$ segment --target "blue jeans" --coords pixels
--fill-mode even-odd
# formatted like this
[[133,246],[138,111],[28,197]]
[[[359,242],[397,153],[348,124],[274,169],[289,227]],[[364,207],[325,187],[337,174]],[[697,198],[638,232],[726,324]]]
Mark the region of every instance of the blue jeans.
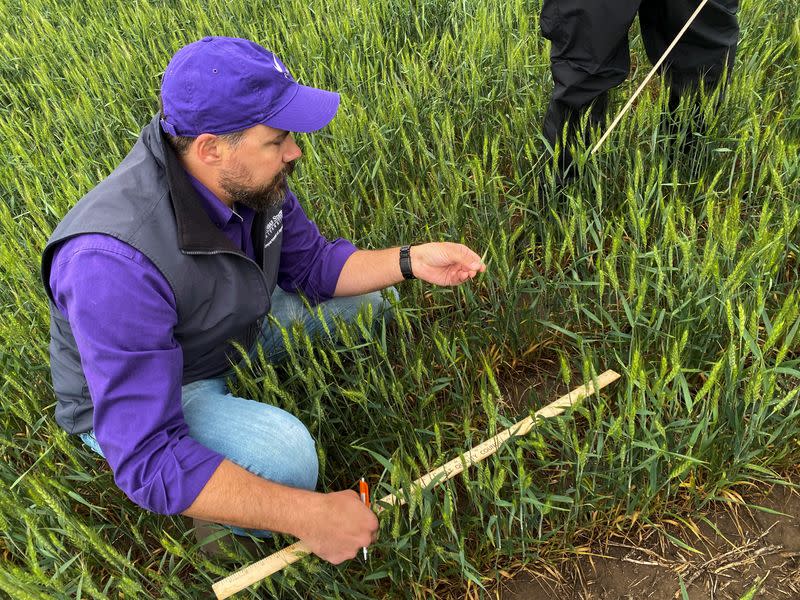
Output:
[[[258,476],[288,486],[312,490],[317,486],[318,460],[314,441],[307,429],[297,418],[282,409],[253,400],[233,396],[228,390],[225,381],[230,372],[217,377],[193,382],[182,387],[182,408],[191,436],[204,445]],[[266,318],[261,332],[260,343],[271,363],[277,363],[287,356],[281,328],[286,328],[291,340],[291,325],[298,321],[302,323],[306,333],[313,337],[325,332],[315,308],[310,313],[299,297],[276,288],[272,296],[271,314],[280,324],[280,328]],[[392,316],[391,301],[383,297],[380,291],[360,296],[335,298],[320,304],[322,315],[330,331],[335,332],[334,316],[352,322],[365,305],[372,304],[373,319],[391,320]],[[86,445],[100,455],[104,456],[93,431],[79,435]],[[266,537],[270,532],[230,527],[234,533]],[[398,298],[397,290],[393,287],[387,289],[387,297]]]

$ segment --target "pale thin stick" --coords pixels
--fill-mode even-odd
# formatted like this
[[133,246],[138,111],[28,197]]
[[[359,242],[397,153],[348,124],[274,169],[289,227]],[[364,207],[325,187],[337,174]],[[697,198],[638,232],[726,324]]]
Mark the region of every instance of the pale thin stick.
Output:
[[[530,431],[537,419],[557,416],[570,406],[601,389],[618,379],[620,375],[612,370],[608,370],[597,377],[597,388],[592,381],[577,388],[537,411],[535,415],[527,417],[463,454],[413,482],[409,494],[417,488],[424,488],[438,476],[437,484],[452,478],[460,473],[466,468],[494,454],[509,437],[524,435]],[[217,598],[221,600],[269,576],[310,553],[310,549],[303,542],[299,541],[213,584],[212,588]],[[390,494],[380,500],[381,504],[392,505],[405,503],[403,499]],[[378,505],[376,512],[381,512],[385,507]]]
[[623,108],[617,115],[612,123],[592,150],[590,154],[594,154],[606,140],[622,118],[632,105],[635,100],[675,46],[689,28],[708,0],[702,0],[692,15],[663,54],[655,64],[646,77]]

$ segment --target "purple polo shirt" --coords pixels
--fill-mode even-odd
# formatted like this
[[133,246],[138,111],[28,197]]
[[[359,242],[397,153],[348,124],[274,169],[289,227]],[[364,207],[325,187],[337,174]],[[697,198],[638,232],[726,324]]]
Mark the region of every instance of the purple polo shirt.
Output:
[[[84,234],[63,242],[54,253],[49,281],[58,310],[68,319],[77,344],[94,409],[93,426],[96,437],[114,473],[115,482],[133,502],[155,513],[176,514],[188,509],[224,457],[191,438],[181,408],[182,352],[172,333],[178,319],[175,298],[165,278],[143,254],[115,238],[101,234]],[[283,236],[278,283],[286,292],[302,291],[312,299],[324,300],[332,297],[343,265],[356,248],[344,238],[328,242],[306,215],[293,193],[289,193],[283,205]],[[254,254],[250,232],[255,215],[252,209],[237,206],[235,213],[197,180],[190,177],[208,217],[235,245],[252,258]]]

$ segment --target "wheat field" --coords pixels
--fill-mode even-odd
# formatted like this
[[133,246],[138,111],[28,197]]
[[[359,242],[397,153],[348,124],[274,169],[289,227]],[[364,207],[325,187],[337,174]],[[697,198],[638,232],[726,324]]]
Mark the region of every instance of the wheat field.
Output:
[[[281,367],[256,361],[240,369],[231,384],[239,394],[283,407],[306,423],[320,447],[320,490],[344,489],[367,475],[375,496],[405,492],[407,505],[382,511],[380,537],[368,560],[335,567],[312,558],[298,562],[240,597],[387,598],[463,597],[467,585],[486,594],[514,566],[549,563],[580,552],[580,537],[671,520],[688,529],[711,502],[736,500],[741,489],[778,481],[800,456],[800,1],[741,2],[742,33],[732,83],[722,99],[711,89],[701,99],[707,132],[684,150],[690,106],[678,110],[683,125],[671,133],[665,126],[667,93],[656,76],[598,154],[576,147],[581,176],[562,190],[554,184],[553,157],[539,131],[551,88],[547,42],[540,35],[536,0],[288,0],[274,5],[242,0],[85,1],[7,0],[0,7],[0,276],[2,400],[0,410],[0,596],[22,600],[52,598],[194,598],[207,596],[211,583],[256,559],[242,546],[227,546],[228,559],[209,559],[197,549],[189,520],[146,513],[118,491],[106,463],[55,424],[48,361],[48,308],[38,273],[40,252],[55,224],[77,200],[116,166],[156,108],[161,72],[178,47],[207,35],[245,36],[278,53],[300,82],[341,92],[342,107],[330,127],[298,139],[305,154],[291,184],[308,213],[328,237],[345,236],[366,249],[433,240],[463,241],[484,256],[488,272],[456,290],[404,282],[395,323],[374,333],[357,324],[339,329],[343,345],[315,344],[301,334]],[[409,482],[608,368],[623,374],[621,380],[563,416],[548,421],[457,478],[428,491],[406,494]],[[632,29],[632,76],[612,95],[612,112],[622,106],[649,69],[637,28]],[[293,540],[278,539],[262,544],[266,555]]]

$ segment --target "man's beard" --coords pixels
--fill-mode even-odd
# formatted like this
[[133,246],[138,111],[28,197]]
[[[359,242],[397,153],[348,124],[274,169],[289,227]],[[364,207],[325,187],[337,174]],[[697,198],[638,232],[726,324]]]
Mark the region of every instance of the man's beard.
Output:
[[230,170],[221,172],[219,184],[232,201],[249,207],[258,212],[264,212],[281,207],[288,191],[288,177],[295,169],[295,160],[285,166],[273,179],[270,183],[255,188],[240,184],[242,174],[240,170]]

